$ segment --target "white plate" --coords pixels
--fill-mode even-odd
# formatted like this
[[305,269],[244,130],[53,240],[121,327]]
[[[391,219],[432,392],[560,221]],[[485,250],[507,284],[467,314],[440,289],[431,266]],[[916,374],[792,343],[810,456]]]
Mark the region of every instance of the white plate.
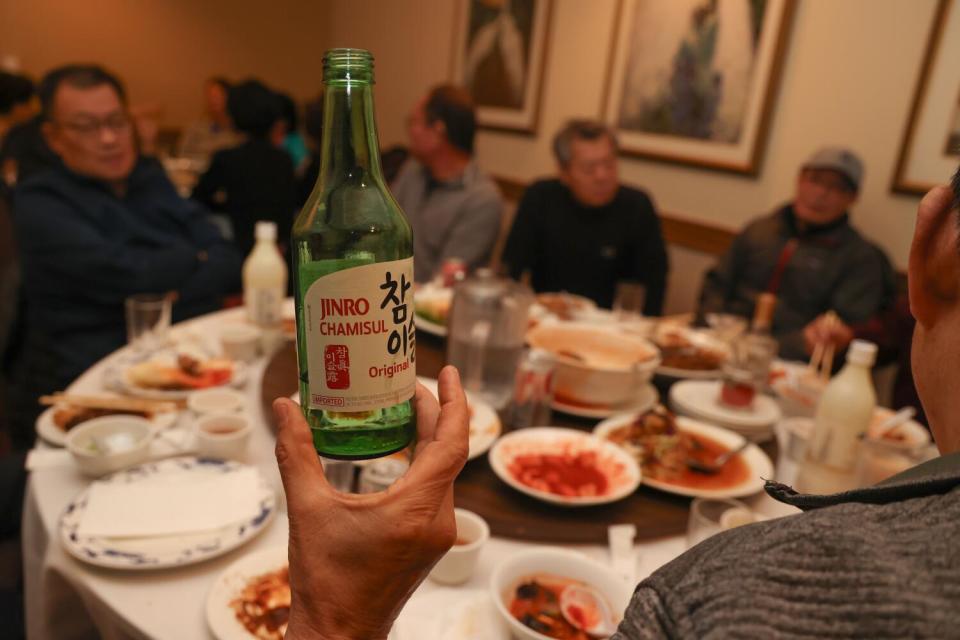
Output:
[[[83,562],[113,569],[136,570],[148,570],[191,565],[222,555],[247,542],[263,531],[277,511],[275,491],[261,474],[259,499],[260,513],[250,521],[225,524],[221,529],[187,535],[128,538],[82,537],[76,533],[86,506],[89,486],[70,502],[61,517],[59,526],[60,540],[67,552]],[[188,456],[151,462],[115,473],[99,481],[114,483],[133,483],[149,481],[162,474],[187,472],[196,473],[199,478],[213,474],[234,472],[246,466],[235,462],[199,458]]]
[[[723,489],[697,489],[664,482],[644,475],[642,484],[670,493],[692,497],[727,498],[743,497],[755,494],[763,490],[765,479],[773,478],[774,472],[773,464],[768,456],[754,444],[750,444],[740,455],[750,469],[750,478],[741,484]],[[716,441],[726,447],[735,448],[743,442],[743,436],[726,429],[680,416],[676,418],[678,428],[693,434],[704,436]],[[601,438],[606,439],[607,435],[615,429],[635,420],[636,414],[613,417],[598,424],[592,433]]]
[[552,403],[552,408],[566,414],[584,418],[599,419],[607,418],[620,413],[642,413],[652,408],[659,400],[659,394],[655,387],[649,384],[644,386],[632,402],[625,404],[608,407],[597,406],[593,407],[578,405],[568,404],[556,399]]
[[[641,471],[635,459],[618,446],[579,430],[553,427],[537,427],[515,431],[500,438],[490,450],[489,458],[492,469],[505,482],[516,490],[549,503],[571,507],[590,506],[618,501],[632,494],[641,482]],[[532,488],[516,480],[507,468],[516,455],[531,453],[595,452],[603,458],[598,461],[598,468],[606,471],[616,464],[622,465],[623,473],[620,480],[610,493],[602,496],[568,497]]]
[[237,618],[230,603],[239,596],[250,580],[262,575],[279,570],[288,565],[288,551],[286,546],[263,549],[240,558],[229,566],[217,577],[208,594],[206,602],[206,619],[212,633],[219,640],[250,640],[257,637],[247,631]]
[[[168,352],[160,352],[144,357],[137,357],[132,355],[124,357],[107,367],[104,374],[104,382],[106,387],[128,395],[150,399],[165,400],[184,400],[197,389],[175,390],[150,389],[138,386],[129,379],[129,372],[131,367],[145,360],[154,360],[172,365],[175,363],[175,354]],[[243,362],[233,361],[233,373],[229,382],[219,386],[225,386],[240,387],[245,383],[247,375],[247,368]]]
[[453,296],[453,290],[449,288],[438,287],[433,285],[426,285],[418,288],[414,294],[414,300],[416,327],[430,334],[443,337],[447,335],[447,329],[446,325],[440,324],[424,317],[420,312],[422,305],[432,303],[446,303],[448,310]]
[[782,417],[780,408],[774,399],[763,394],[756,394],[753,409],[743,411],[727,408],[718,403],[722,383],[718,381],[708,381],[686,380],[674,384],[670,390],[670,402],[677,413],[690,413],[698,417],[741,431],[748,430],[753,431],[768,430]]
[[[35,425],[36,432],[46,443],[59,447],[65,447],[67,432],[56,425],[53,418],[54,414],[59,407],[52,405],[39,416]],[[179,413],[175,411],[157,412],[151,420],[154,433],[171,427],[178,419]]]
[[415,322],[416,328],[429,334],[441,337],[446,337],[448,332],[446,325],[441,325],[429,320],[418,314],[415,314]]
[[[492,445],[502,433],[502,425],[498,415],[491,405],[467,392],[466,393],[468,404],[471,409],[468,460],[472,460],[489,450]],[[434,396],[438,397],[437,379],[418,377],[418,381],[430,390]]]

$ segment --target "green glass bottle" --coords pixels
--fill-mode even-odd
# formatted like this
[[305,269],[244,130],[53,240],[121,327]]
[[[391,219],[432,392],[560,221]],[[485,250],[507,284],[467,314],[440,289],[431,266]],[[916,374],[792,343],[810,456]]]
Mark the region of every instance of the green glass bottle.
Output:
[[356,49],[334,49],[327,52],[322,63],[325,94],[320,173],[315,188],[295,222],[292,233],[301,403],[319,455],[340,459],[362,459],[382,456],[406,448],[414,439],[416,420],[412,399],[415,391],[415,330],[413,308],[413,240],[411,227],[388,189],[381,170],[373,100],[373,58],[369,52]]

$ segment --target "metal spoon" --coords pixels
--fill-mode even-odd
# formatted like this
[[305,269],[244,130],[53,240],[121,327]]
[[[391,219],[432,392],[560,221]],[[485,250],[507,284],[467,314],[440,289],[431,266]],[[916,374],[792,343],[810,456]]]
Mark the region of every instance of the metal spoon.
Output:
[[750,441],[745,439],[742,444],[736,448],[718,456],[711,462],[702,462],[693,458],[687,458],[686,463],[687,467],[693,471],[706,474],[717,474],[731,458],[741,452],[749,446]]
[[613,622],[610,607],[602,595],[594,588],[586,585],[572,584],[567,586],[561,591],[559,600],[561,613],[566,621],[576,628],[585,632],[592,637],[599,638],[607,638],[613,634],[616,628]]

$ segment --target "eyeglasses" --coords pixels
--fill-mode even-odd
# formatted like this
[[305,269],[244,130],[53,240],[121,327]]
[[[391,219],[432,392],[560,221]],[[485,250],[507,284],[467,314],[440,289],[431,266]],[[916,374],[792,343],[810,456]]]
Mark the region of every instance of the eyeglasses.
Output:
[[93,137],[99,134],[101,130],[105,128],[115,134],[120,134],[126,132],[129,128],[131,124],[131,118],[125,113],[116,113],[102,120],[94,119],[81,119],[74,121],[56,123],[57,125],[74,132],[80,136],[87,137]]

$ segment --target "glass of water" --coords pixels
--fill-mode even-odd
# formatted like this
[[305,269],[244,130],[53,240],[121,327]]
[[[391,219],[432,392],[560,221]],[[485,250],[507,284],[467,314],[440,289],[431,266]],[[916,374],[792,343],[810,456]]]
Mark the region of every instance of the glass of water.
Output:
[[139,351],[153,351],[158,349],[166,343],[168,330],[171,323],[172,297],[168,294],[136,294],[125,299],[125,309],[128,345]]

